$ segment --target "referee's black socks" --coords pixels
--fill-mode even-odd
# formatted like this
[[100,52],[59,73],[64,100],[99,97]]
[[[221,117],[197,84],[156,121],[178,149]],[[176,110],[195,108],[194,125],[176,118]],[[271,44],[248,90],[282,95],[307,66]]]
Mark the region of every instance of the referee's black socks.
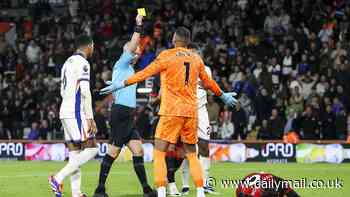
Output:
[[115,159],[116,158],[111,157],[110,155],[106,154],[101,164],[100,171],[98,187],[96,189],[95,193],[105,193],[105,186],[106,180],[108,176],[110,169]]
[[143,192],[145,193],[149,193],[152,192],[152,188],[149,185],[147,181],[147,178],[144,165],[144,161],[143,156],[133,156],[133,163],[134,169],[141,184],[143,188]]

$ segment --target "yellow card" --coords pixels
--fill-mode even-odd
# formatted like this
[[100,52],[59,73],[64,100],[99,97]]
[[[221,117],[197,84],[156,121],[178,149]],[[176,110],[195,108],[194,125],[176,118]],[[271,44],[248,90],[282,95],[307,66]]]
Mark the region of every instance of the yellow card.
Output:
[[145,8],[138,8],[137,10],[138,14],[142,16],[146,16],[146,12]]

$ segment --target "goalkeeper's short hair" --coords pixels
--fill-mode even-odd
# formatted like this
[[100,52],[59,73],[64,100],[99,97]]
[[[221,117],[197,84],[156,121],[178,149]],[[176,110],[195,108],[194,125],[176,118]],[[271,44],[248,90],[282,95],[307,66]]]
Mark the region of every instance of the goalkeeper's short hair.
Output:
[[191,41],[191,33],[189,29],[185,27],[181,26],[177,28],[175,32],[178,39],[179,40],[187,44],[188,45]]

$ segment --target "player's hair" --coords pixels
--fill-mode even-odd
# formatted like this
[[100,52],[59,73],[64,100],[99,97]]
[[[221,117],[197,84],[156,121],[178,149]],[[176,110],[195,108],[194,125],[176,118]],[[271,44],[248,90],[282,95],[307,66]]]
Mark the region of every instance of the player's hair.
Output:
[[176,33],[177,41],[184,42],[187,46],[191,41],[191,35],[190,30],[185,27],[181,26],[182,27],[178,27],[175,32]]
[[75,46],[77,49],[88,46],[89,45],[93,43],[93,39],[89,36],[85,35],[79,35],[75,40]]

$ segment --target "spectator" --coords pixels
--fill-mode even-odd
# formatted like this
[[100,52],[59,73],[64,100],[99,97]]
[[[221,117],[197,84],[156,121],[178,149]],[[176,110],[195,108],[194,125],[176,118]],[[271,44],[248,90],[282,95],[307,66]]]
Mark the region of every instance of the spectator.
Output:
[[296,125],[297,113],[292,109],[291,109],[285,113],[287,113],[287,119],[286,123],[284,127],[284,134],[285,134],[292,131],[296,131]]
[[246,134],[247,120],[247,115],[244,109],[242,108],[241,107],[240,103],[238,103],[234,109],[231,116],[231,120],[234,126],[234,133],[232,137],[234,139],[241,140],[246,138],[247,132]]
[[43,120],[42,120],[40,125],[39,132],[39,139],[44,140],[51,139],[51,135],[49,125],[47,120],[45,119]]
[[33,122],[27,139],[30,140],[38,140],[40,136],[40,133],[38,128],[38,124],[37,122]]
[[4,128],[3,123],[0,119],[0,139],[5,139],[3,140],[7,139],[11,139],[11,134],[9,130]]
[[268,93],[266,89],[261,89],[260,94],[259,93],[256,99],[256,105],[257,117],[258,121],[261,121],[265,119],[265,120],[269,118],[270,112],[269,112],[272,107],[274,104],[274,102],[272,98]]
[[26,56],[29,63],[38,63],[39,61],[40,56],[41,54],[41,50],[40,48],[34,40],[31,40],[26,50]]
[[234,133],[235,132],[234,127],[234,126],[230,120],[232,115],[231,116],[231,112],[228,109],[226,105],[223,112],[221,112],[220,119],[220,131],[221,139],[231,140]]
[[339,114],[336,117],[335,123],[336,131],[336,138],[340,140],[346,140],[347,132],[347,119],[346,114],[347,114],[345,110],[341,110]]
[[282,139],[283,134],[284,124],[283,120],[280,116],[279,118],[279,113],[277,109],[275,107],[273,110],[272,108],[271,116],[269,120],[268,121],[268,127],[270,134],[270,136],[269,134],[270,139]]
[[262,120],[262,123],[260,128],[259,126],[257,139],[266,140],[270,140],[271,138],[271,133],[268,127],[268,121],[266,120]]
[[332,106],[327,104],[325,112],[321,114],[321,120],[320,118],[321,128],[321,135],[323,139],[335,139],[336,137],[336,124],[335,126],[336,117],[334,113],[332,111]]
[[317,117],[313,114],[312,108],[309,106],[307,106],[305,110],[302,114],[299,121],[300,123],[300,132],[302,139],[318,139],[319,137],[319,126]]

